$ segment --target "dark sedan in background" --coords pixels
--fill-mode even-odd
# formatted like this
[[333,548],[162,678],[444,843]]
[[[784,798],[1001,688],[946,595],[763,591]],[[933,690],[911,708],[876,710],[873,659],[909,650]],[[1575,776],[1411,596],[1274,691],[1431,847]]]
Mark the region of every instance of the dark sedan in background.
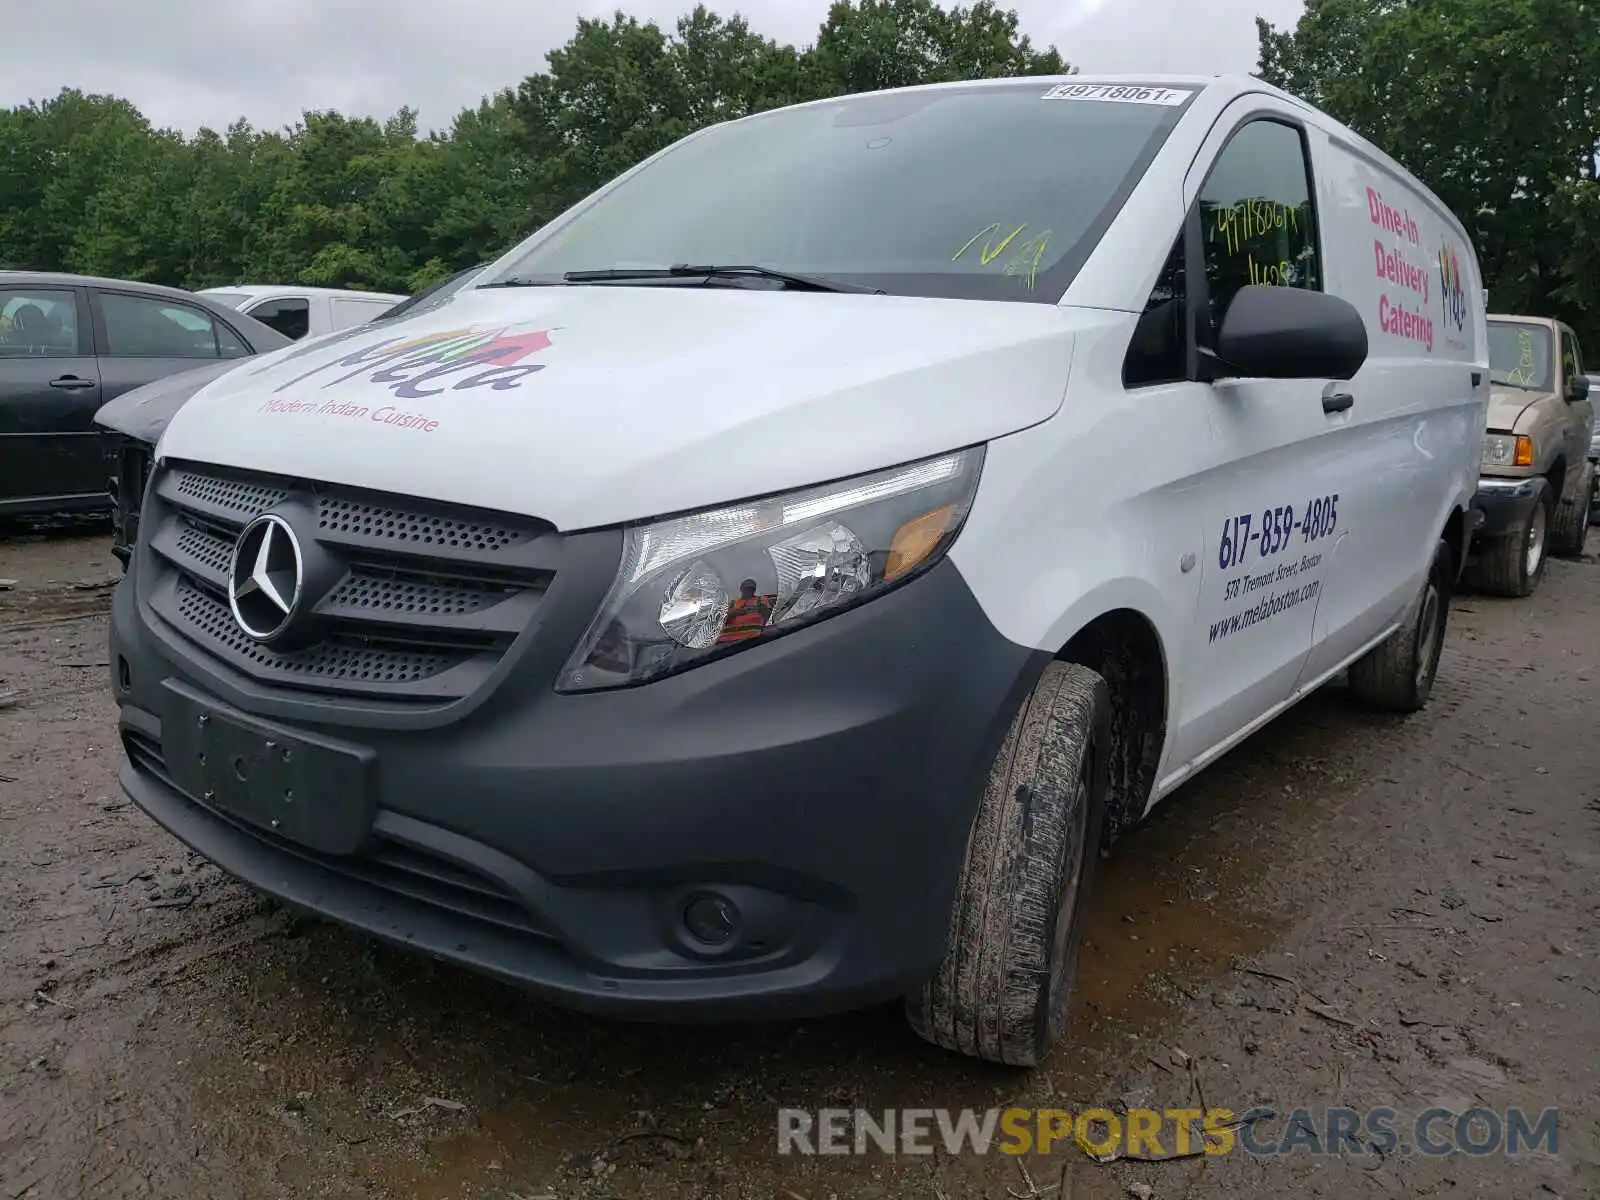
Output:
[[149,284],[45,272],[0,271],[0,517],[108,509],[114,501],[108,493],[105,447],[93,419],[103,405],[132,390],[210,363],[220,372],[242,359],[293,344],[288,338],[256,320],[194,293]]

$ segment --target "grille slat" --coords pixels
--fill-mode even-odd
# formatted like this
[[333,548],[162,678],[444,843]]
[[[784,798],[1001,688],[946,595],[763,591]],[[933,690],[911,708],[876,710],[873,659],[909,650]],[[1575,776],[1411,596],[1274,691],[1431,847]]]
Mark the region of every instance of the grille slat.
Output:
[[233,541],[215,530],[184,517],[158,525],[152,536],[151,545],[156,552],[184,573],[218,590],[225,588],[232,555]]
[[181,621],[235,661],[257,668],[262,674],[315,679],[351,681],[376,691],[428,680],[465,661],[471,655],[341,644],[329,639],[296,654],[280,654],[258,643],[241,631],[226,602],[184,580],[177,585],[177,606]]
[[323,497],[318,501],[317,520],[319,529],[347,535],[360,541],[446,548],[494,555],[527,538],[513,527],[493,522],[466,521],[435,514],[419,513],[380,503],[364,503],[336,497]]
[[[522,631],[528,628],[552,579],[554,529],[541,521],[452,509],[436,503],[178,463],[162,471],[152,491],[149,542],[158,570],[148,592],[155,610],[189,640],[250,677],[281,687],[425,702],[461,698],[482,683]],[[257,642],[238,627],[225,596],[236,538],[250,520],[277,509],[295,525],[304,549],[313,541],[336,581],[314,600],[308,619],[317,621],[317,643],[282,652]]]
[[179,469],[164,475],[161,486],[161,495],[177,507],[201,514],[236,527],[241,527],[250,520],[287,499],[289,492],[287,487],[261,483],[253,483],[205,474],[195,470]]

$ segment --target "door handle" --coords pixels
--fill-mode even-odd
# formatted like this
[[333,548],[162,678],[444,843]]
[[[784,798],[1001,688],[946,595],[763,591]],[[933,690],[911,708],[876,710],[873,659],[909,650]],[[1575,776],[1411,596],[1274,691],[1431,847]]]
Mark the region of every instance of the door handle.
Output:
[[66,375],[50,381],[49,387],[65,390],[79,390],[91,388],[97,386],[95,381],[71,375]]
[[1354,406],[1354,395],[1348,392],[1329,392],[1322,395],[1322,406],[1324,413],[1330,415],[1348,410]]

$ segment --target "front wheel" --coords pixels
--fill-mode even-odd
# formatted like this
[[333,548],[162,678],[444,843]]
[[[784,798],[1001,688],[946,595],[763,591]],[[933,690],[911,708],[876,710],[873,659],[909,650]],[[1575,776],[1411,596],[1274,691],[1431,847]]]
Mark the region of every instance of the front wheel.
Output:
[[1534,504],[1517,532],[1482,545],[1476,565],[1468,572],[1468,581],[1474,588],[1496,595],[1519,598],[1530,596],[1537,589],[1545,571],[1552,497],[1547,493],[1538,503]]
[[1371,707],[1402,712],[1417,712],[1426,705],[1434,683],[1445,635],[1453,577],[1453,554],[1447,541],[1438,541],[1430,570],[1401,627],[1349,667],[1349,685],[1356,698]]
[[1086,917],[1085,904],[1098,854],[1107,790],[1111,708],[1107,684],[1100,675],[1078,664],[1051,663],[1016,717],[995,760],[973,825],[954,902],[946,954],[931,978],[906,1001],[908,1021],[920,1036],[943,1048],[988,1061],[1031,1067],[1044,1057],[1064,1029]]

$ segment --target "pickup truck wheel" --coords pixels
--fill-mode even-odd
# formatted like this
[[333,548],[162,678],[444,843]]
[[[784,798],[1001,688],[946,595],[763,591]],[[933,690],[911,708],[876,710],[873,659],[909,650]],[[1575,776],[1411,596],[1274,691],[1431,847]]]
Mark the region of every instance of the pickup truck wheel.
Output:
[[1084,929],[1085,905],[1100,844],[1108,779],[1111,701],[1105,679],[1082,665],[1054,662],[1046,670],[1015,719],[994,762],[972,827],[953,908],[946,954],[931,978],[905,1001],[909,1023],[921,1037],[941,1047],[983,1060],[1024,1067],[1038,1064],[1063,1032]]
[[1453,575],[1453,554],[1447,541],[1439,541],[1427,579],[1409,609],[1404,623],[1396,632],[1349,667],[1349,687],[1358,700],[1372,707],[1401,712],[1417,712],[1426,705],[1435,679],[1447,623]]
[[1468,580],[1473,587],[1492,594],[1518,598],[1530,596],[1537,588],[1545,572],[1548,529],[1550,517],[1551,501],[1547,492],[1545,500],[1533,507],[1517,533],[1482,545],[1476,565],[1469,572]]
[[1549,535],[1549,552],[1561,556],[1576,556],[1582,553],[1587,532],[1595,465],[1585,460],[1568,483],[1557,504]]

